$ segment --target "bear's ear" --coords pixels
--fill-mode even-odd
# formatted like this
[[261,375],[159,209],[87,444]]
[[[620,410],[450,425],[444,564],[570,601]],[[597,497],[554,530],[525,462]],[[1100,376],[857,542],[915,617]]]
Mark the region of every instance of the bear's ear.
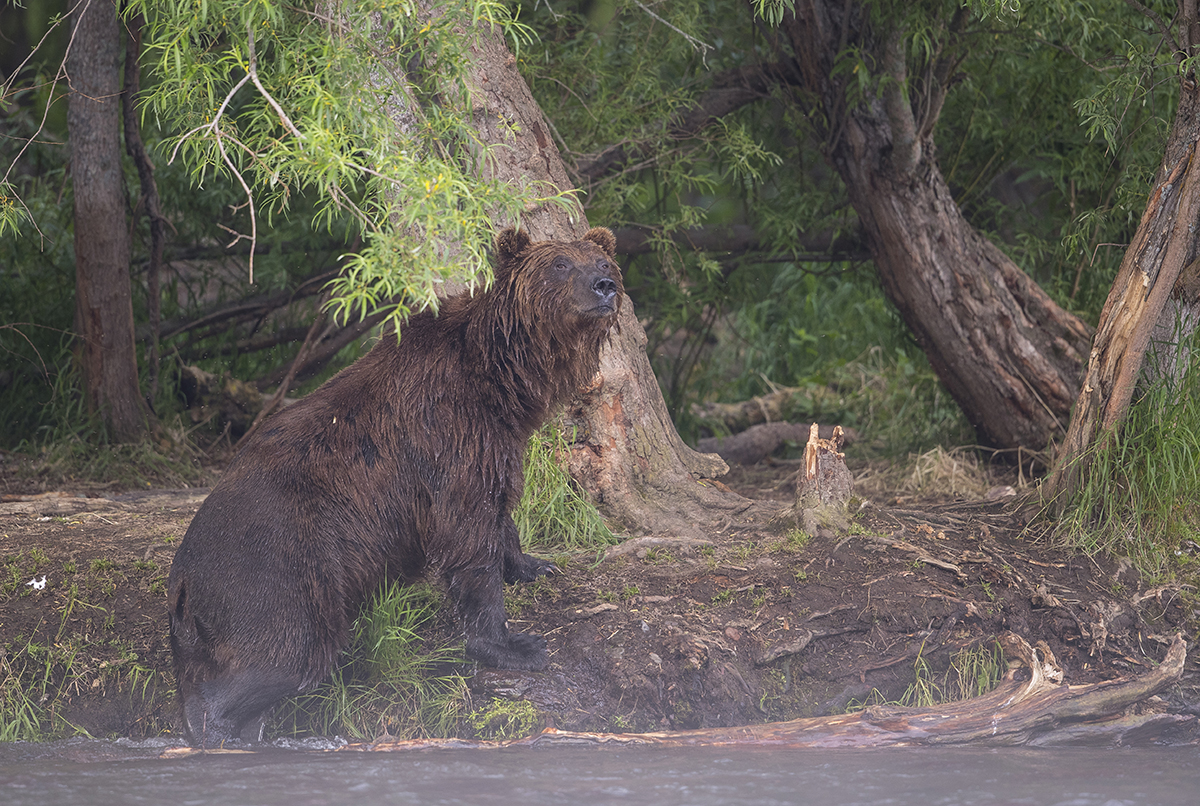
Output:
[[527,232],[510,227],[503,230],[496,235],[497,266],[507,266],[514,262],[518,255],[528,247],[531,241]]
[[614,234],[608,228],[600,227],[596,227],[587,231],[583,237],[583,240],[591,241],[598,246],[610,257],[615,257],[616,240]]

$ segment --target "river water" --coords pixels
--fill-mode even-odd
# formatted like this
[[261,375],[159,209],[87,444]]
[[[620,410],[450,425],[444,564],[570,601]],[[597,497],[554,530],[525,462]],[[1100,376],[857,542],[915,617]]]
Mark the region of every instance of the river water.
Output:
[[105,806],[112,804],[279,806],[487,805],[524,806],[590,806],[594,804],[645,804],[649,806],[812,804],[819,806],[972,806],[976,804],[1048,806],[1195,806],[1200,803],[1200,748],[803,750],[703,748],[697,749],[631,748],[470,749],[403,753],[320,752],[316,747],[272,747],[252,753],[161,758],[162,742],[71,740],[48,744],[0,744],[0,805],[9,806]]

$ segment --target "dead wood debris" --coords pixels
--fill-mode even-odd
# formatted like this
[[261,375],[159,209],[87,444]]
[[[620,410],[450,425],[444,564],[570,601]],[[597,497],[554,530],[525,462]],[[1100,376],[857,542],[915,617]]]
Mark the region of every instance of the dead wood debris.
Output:
[[874,706],[855,713],[729,728],[634,734],[605,734],[548,730],[528,738],[499,742],[450,739],[383,741],[345,745],[339,750],[392,752],[441,748],[505,748],[562,745],[605,746],[769,746],[794,748],[869,747],[972,744],[1005,746],[1128,742],[1132,738],[1148,740],[1168,732],[1176,736],[1196,732],[1196,716],[1133,711],[1181,677],[1187,648],[1181,635],[1176,635],[1162,664],[1140,676],[1075,686],[1062,684],[1062,669],[1044,641],[1035,647],[1009,631],[999,638],[1011,666],[998,687],[987,695],[930,708]]
[[629,539],[608,549],[601,561],[602,562],[624,556],[633,555],[644,557],[652,549],[676,550],[687,553],[701,547],[714,545],[711,540],[694,538],[645,536]]

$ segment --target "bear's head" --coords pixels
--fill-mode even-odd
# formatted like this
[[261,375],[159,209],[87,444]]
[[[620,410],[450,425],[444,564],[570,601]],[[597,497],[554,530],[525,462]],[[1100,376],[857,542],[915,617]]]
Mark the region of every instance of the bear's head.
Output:
[[525,231],[508,228],[498,234],[496,240],[496,282],[511,287],[518,305],[529,306],[543,316],[564,317],[584,326],[590,322],[607,328],[616,317],[623,295],[621,272],[614,259],[616,243],[614,234],[606,228],[593,228],[587,231],[581,240],[569,242],[549,241],[533,242]]

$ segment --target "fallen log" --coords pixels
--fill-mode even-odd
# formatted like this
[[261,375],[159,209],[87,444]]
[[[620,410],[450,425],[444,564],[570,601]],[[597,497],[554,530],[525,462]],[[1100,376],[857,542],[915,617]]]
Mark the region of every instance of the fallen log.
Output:
[[836,393],[826,387],[813,387],[806,389],[783,387],[764,395],[736,403],[722,403],[712,402],[693,404],[691,410],[699,425],[709,428],[713,433],[737,433],[755,424],[788,420],[795,407],[793,400],[797,398],[811,398],[814,405],[802,407],[806,411],[813,408],[826,409],[833,406],[821,405],[822,401],[832,403],[836,400]]
[[703,453],[716,453],[729,464],[754,465],[772,455],[786,442],[802,443],[808,437],[808,426],[786,422],[769,422],[750,426],[746,430],[727,436],[702,438],[697,441],[696,449]]
[[1104,743],[1120,743],[1133,735],[1149,740],[1163,731],[1195,730],[1196,716],[1155,713],[1141,715],[1128,713],[1131,706],[1144,702],[1179,679],[1185,662],[1186,644],[1178,634],[1160,666],[1138,677],[1071,686],[1062,683],[1062,671],[1050,650],[1040,641],[1036,650],[1015,633],[1003,633],[999,639],[1011,666],[996,689],[986,695],[930,708],[874,706],[855,713],[738,727],[635,734],[606,734],[547,730],[527,738],[505,741],[445,739],[379,741],[344,745],[340,750],[390,752],[447,748],[499,748],[583,745],[688,747],[703,746],[767,746],[785,748],[870,748],[896,746],[973,744],[991,746]]

